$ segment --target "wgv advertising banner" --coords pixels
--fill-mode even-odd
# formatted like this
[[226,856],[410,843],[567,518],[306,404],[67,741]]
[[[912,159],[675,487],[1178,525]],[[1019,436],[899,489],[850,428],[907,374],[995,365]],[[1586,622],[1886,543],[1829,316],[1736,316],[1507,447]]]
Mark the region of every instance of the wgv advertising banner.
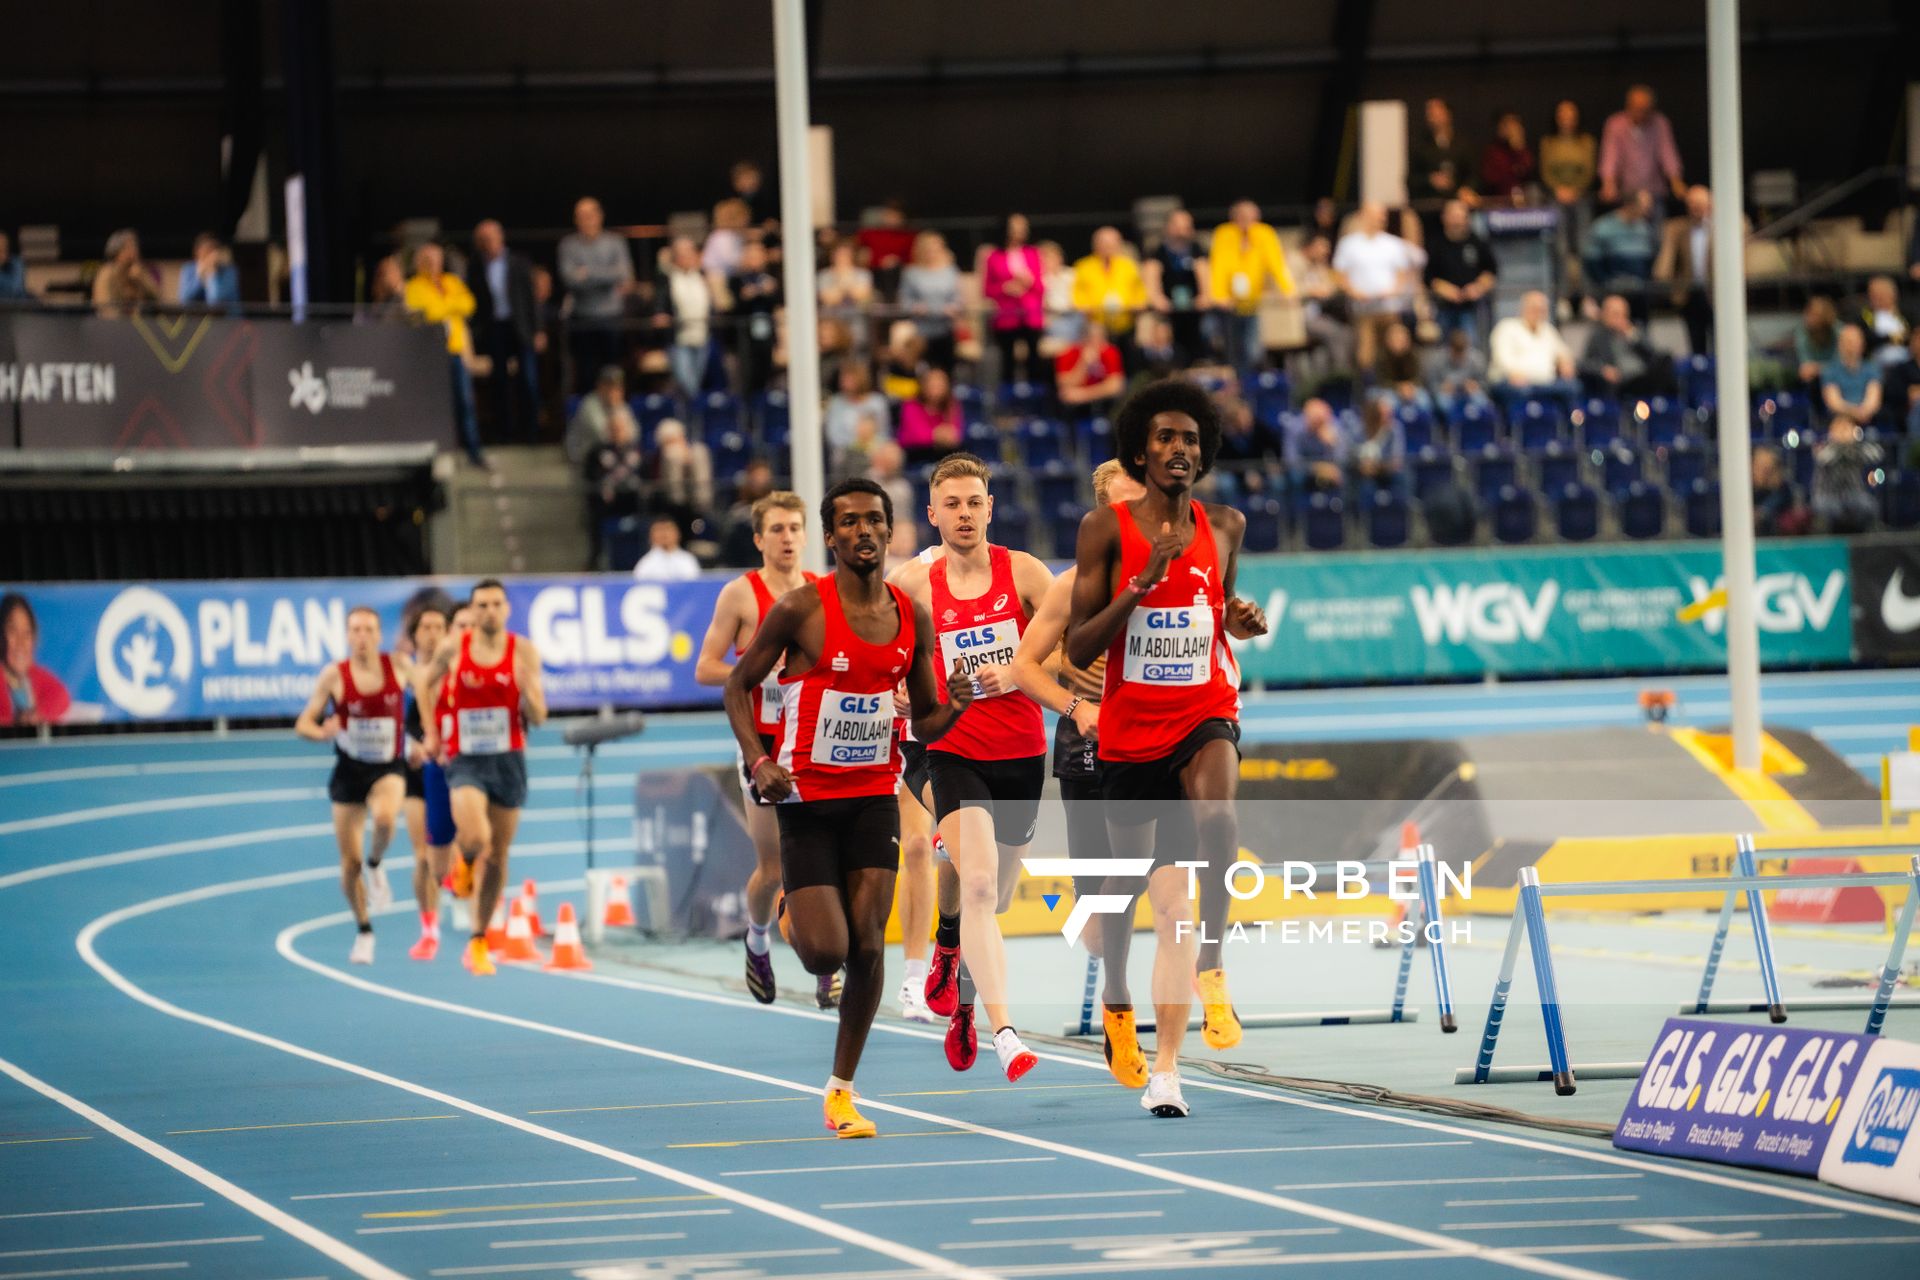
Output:
[[1613,1144],[1622,1148],[1742,1166],[1765,1168],[1812,1177],[1820,1175],[1822,1162],[1846,1127],[1837,1123],[1855,1085],[1868,1079],[1864,1068],[1877,1037],[1780,1026],[1758,1026],[1669,1017],[1616,1128]]
[[[387,649],[403,644],[402,622],[428,594],[465,596],[470,580],[343,580],[0,586],[24,599],[33,620],[26,654],[7,653],[8,661],[30,663],[38,705],[61,708],[50,717],[63,723],[294,716],[308,697],[319,669],[346,656],[346,614],[362,604],[378,612]],[[542,655],[546,693],[554,710],[718,704],[719,692],[693,682],[694,661],[723,583],[715,579],[673,584],[636,583],[628,577],[585,576],[509,579],[510,629],[530,638]]]
[[[1359,553],[1325,557],[1281,556],[1241,561],[1237,590],[1267,610],[1270,633],[1237,647],[1246,678],[1274,683],[1467,675],[1713,669],[1726,666],[1723,581],[1717,544],[1674,546],[1603,545],[1570,552],[1556,548],[1467,553]],[[1757,613],[1762,662],[1769,664],[1845,663],[1852,658],[1852,605],[1847,547],[1840,539],[1762,543],[1757,554]]]

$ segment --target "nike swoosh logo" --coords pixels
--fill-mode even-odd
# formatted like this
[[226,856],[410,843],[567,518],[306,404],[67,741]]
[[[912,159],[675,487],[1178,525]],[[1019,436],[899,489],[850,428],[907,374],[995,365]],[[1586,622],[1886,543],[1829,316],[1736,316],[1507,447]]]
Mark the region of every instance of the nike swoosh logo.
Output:
[[1889,631],[1900,633],[1910,632],[1920,628],[1920,599],[1906,594],[1901,585],[1901,568],[1896,568],[1883,593],[1881,604],[1882,620]]

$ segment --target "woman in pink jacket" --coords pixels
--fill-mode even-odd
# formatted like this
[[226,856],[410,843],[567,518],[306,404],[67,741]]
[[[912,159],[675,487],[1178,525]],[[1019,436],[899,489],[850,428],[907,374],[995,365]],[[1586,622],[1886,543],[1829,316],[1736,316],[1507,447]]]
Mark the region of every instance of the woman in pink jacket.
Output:
[[35,662],[39,633],[37,620],[28,601],[18,593],[9,592],[0,596],[0,726],[22,726],[60,723],[71,706],[71,696],[56,675]]
[[[1038,251],[1029,243],[1030,229],[1026,216],[1016,213],[1008,217],[1005,244],[986,253],[981,289],[994,308],[992,327],[1000,355],[1003,381],[1039,382],[1046,368],[1038,349],[1044,322],[1044,284]],[[1024,358],[1016,364],[1016,350],[1024,343]]]

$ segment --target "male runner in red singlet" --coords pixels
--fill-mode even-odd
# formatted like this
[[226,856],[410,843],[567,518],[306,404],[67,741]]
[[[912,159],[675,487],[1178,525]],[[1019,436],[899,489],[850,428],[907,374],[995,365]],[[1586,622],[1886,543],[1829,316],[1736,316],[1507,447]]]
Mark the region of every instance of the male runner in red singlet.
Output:
[[[409,952],[410,958],[429,962],[436,956],[440,939],[439,920],[440,881],[447,874],[447,849],[434,847],[428,830],[427,767],[438,769],[425,752],[425,720],[419,699],[409,693],[406,702],[405,724],[406,788],[403,813],[414,856],[412,883],[421,923],[421,935]],[[415,615],[409,635],[413,653],[424,658],[433,654],[444,640],[448,627],[448,614],[440,604],[425,603]],[[444,778],[439,787],[444,795]]]
[[[1084,669],[1105,653],[1107,661],[1098,748],[1110,841],[1115,858],[1155,858],[1148,886],[1158,938],[1152,990],[1157,1025],[1156,1058],[1141,1104],[1157,1117],[1186,1116],[1177,1068],[1193,987],[1203,1002],[1203,1036],[1217,1050],[1237,1043],[1240,1035],[1217,956],[1196,976],[1191,931],[1176,926],[1189,918],[1185,875],[1155,836],[1159,817],[1181,805],[1191,813],[1202,859],[1201,920],[1207,935],[1218,940],[1226,918],[1225,870],[1238,857],[1238,687],[1226,637],[1247,638],[1266,632],[1266,618],[1255,605],[1232,595],[1245,516],[1231,508],[1194,501],[1191,488],[1211,469],[1221,438],[1220,418],[1208,395],[1194,383],[1174,377],[1140,387],[1115,416],[1116,453],[1127,473],[1147,486],[1143,498],[1091,511],[1080,527],[1067,657]],[[1133,922],[1130,912],[1102,916],[1108,1061],[1126,1062],[1138,1054],[1125,969]],[[1130,883],[1109,881],[1107,893],[1136,893]]]
[[[722,589],[696,665],[695,680],[702,685],[724,686],[734,666],[727,654],[741,655],[768,612],[780,597],[815,578],[800,568],[800,556],[806,540],[805,503],[796,493],[781,490],[758,499],[751,508],[755,544],[763,556],[762,567],[734,579]],[[750,993],[762,1004],[772,1003],[777,993],[768,940],[781,873],[778,829],[772,806],[755,798],[747,769],[748,757],[738,759],[747,830],[756,850],[756,866],[745,887],[748,928],[746,939],[746,979]],[[756,755],[772,753],[780,726],[781,707],[777,671],[750,693],[762,746]],[[840,977],[837,972],[819,977],[815,999],[821,1008],[833,1008],[837,1002]]]
[[[382,654],[379,616],[370,608],[356,606],[347,617],[348,659],[321,671],[313,693],[294,725],[297,733],[310,741],[333,742],[336,758],[328,789],[341,859],[341,884],[359,929],[349,957],[352,963],[371,964],[375,953],[370,914],[392,901],[381,861],[391,841],[405,790],[404,689],[410,666],[403,656]],[[374,840],[362,863],[363,830],[370,810],[373,816]]]
[[[891,910],[898,857],[898,755],[894,750],[893,689],[906,676],[915,735],[931,743],[942,736],[971,702],[971,680],[957,670],[949,679],[947,704],[941,705],[932,659],[933,635],[927,616],[881,576],[894,513],[885,491],[868,479],[849,479],[832,487],[822,502],[823,529],[835,552],[835,572],[786,595],[769,611],[728,679],[725,698],[729,719],[760,797],[777,805],[786,913],[793,946],[808,971],[818,975],[847,970],[832,1072],[825,1091],[824,1114],[827,1130],[842,1138],[873,1137],[876,1128],[855,1109],[852,1080],[884,988],[884,929]],[[782,728],[777,757],[761,750],[751,691],[780,669]]]
[[[510,609],[503,585],[494,578],[476,583],[468,601],[474,627],[464,635],[450,637],[416,673],[416,692],[425,705],[436,705],[440,681],[451,685],[446,775],[461,854],[472,866],[478,885],[472,912],[472,933],[464,963],[478,977],[495,973],[484,935],[507,880],[509,851],[526,797],[525,726],[543,724],[547,713],[538,652],[530,642],[506,630]],[[429,727],[429,754],[438,754],[438,724]]]
[[1008,1080],[1018,1080],[1038,1062],[1010,1024],[1005,951],[996,916],[1008,906],[1019,875],[1019,858],[1031,840],[1045,783],[1046,744],[1040,706],[1014,685],[1010,667],[1021,636],[1053,577],[1032,555],[991,545],[986,539],[992,515],[988,467],[975,456],[959,452],[942,459],[931,476],[929,516],[945,554],[919,557],[902,566],[890,579],[934,620],[942,668],[962,668],[974,679],[972,706],[938,745],[929,745],[924,758],[941,842],[948,860],[939,865],[939,909],[933,965],[926,982],[926,1004],[934,1014],[950,1017],[945,1052],[954,1070],[969,1069],[977,1056],[973,1000],[962,988],[961,958],[986,1007],[997,1055]]

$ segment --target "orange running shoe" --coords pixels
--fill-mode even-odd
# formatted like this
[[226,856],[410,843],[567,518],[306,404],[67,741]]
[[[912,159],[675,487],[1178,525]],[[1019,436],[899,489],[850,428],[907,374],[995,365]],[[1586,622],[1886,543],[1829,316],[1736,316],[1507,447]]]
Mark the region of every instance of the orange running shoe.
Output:
[[452,879],[452,891],[456,897],[464,899],[472,895],[474,888],[471,865],[463,857],[456,853],[454,857],[451,873]]
[[840,1138],[873,1138],[877,1132],[875,1125],[859,1113],[855,1107],[851,1090],[829,1089],[825,1095],[824,1104],[825,1128]]
[[1228,996],[1224,971],[1218,968],[1195,973],[1194,989],[1202,1004],[1202,1036],[1207,1046],[1215,1050],[1229,1049],[1237,1045],[1242,1037],[1242,1028]]
[[474,937],[470,941],[464,960],[465,967],[477,977],[494,976],[496,972],[486,940],[482,937]]
[[408,953],[411,958],[417,961],[431,961],[436,958],[439,942],[438,935],[422,934]]
[[1111,1073],[1120,1084],[1130,1088],[1145,1088],[1149,1077],[1148,1067],[1139,1043],[1133,1009],[1115,1010],[1102,1005],[1105,1056]]

